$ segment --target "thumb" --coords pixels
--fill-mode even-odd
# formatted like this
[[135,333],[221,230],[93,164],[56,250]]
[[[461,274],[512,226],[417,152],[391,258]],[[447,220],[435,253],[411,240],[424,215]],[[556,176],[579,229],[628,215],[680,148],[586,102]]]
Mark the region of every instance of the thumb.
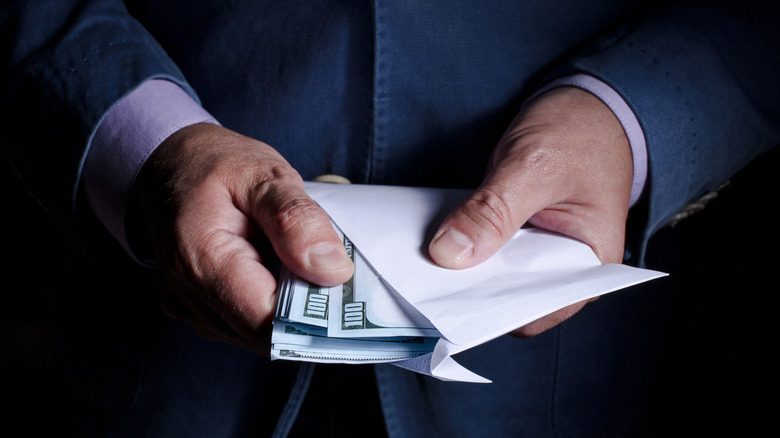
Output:
[[353,272],[353,265],[334,229],[327,215],[305,192],[300,182],[286,182],[267,185],[253,196],[252,217],[267,237],[282,262],[290,271],[306,280],[320,285],[329,286],[340,284],[348,280]]
[[434,262],[445,268],[460,269],[474,266],[486,260],[502,247],[541,205],[531,197],[521,199],[520,190],[511,190],[503,183],[500,173],[494,173],[465,201],[445,219],[429,245],[429,253]]

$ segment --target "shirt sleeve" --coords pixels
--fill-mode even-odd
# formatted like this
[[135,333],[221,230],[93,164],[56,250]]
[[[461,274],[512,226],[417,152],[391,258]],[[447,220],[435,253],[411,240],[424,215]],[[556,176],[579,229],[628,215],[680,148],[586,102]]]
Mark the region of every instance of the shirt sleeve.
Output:
[[114,237],[135,260],[142,263],[133,252],[129,244],[126,232],[126,210],[133,184],[147,159],[162,141],[183,127],[202,122],[219,124],[216,120],[179,86],[172,82],[160,79],[153,79],[145,82],[114,105],[105,116],[94,135],[83,168],[83,186],[89,205],[95,214]]
[[561,77],[547,84],[535,93],[533,97],[552,89],[567,86],[577,87],[593,94],[609,107],[615,115],[625,131],[631,149],[633,162],[633,176],[630,200],[630,206],[635,205],[643,193],[648,171],[646,141],[640,123],[632,110],[620,95],[611,87],[602,81],[590,75],[581,73]]

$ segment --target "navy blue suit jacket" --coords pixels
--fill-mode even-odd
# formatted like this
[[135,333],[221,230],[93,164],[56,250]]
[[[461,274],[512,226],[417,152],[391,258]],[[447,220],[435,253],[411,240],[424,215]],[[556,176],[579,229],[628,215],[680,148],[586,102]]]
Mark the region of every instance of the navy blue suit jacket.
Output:
[[650,160],[649,210],[643,237],[648,237],[689,201],[713,189],[762,151],[778,143],[777,31],[773,29],[774,8],[748,2],[705,2],[705,6],[672,3],[672,7],[642,7],[642,1],[494,1],[475,6],[464,2],[342,2],[337,5],[288,2],[282,8],[271,2],[129,1],[130,16],[121,0],[92,1],[29,1],[12,4],[3,25],[6,70],[2,91],[5,131],[11,135],[10,148],[30,165],[31,183],[55,212],[68,217],[85,148],[99,120],[111,104],[148,78],[170,78],[200,98],[206,109],[228,127],[265,141],[279,150],[306,179],[329,171],[362,183],[473,187],[479,182],[487,156],[523,100],[549,78],[571,72],[587,72],[615,88],[633,108],[645,132]]
[[[4,143],[34,193],[70,229],[90,223],[89,213],[80,210],[79,175],[89,141],[101,119],[111,105],[149,78],[165,78],[180,84],[225,126],[273,145],[306,179],[325,173],[343,174],[354,182],[474,188],[479,182],[489,154],[524,99],[548,81],[570,73],[589,73],[613,87],[635,112],[648,143],[649,173],[645,197],[632,216],[628,246],[640,255],[648,239],[687,203],[712,190],[780,139],[780,60],[777,10],[766,2],[658,2],[602,0],[457,1],[225,2],[190,0],[122,1],[29,0],[14,2],[2,12],[3,70],[0,99]],[[430,427],[454,424],[476,434],[487,423],[485,431],[509,434],[521,426],[511,412],[538,412],[540,430],[550,426],[549,400],[516,395],[542,393],[561,376],[548,375],[564,342],[546,336],[516,347],[499,340],[474,355],[502,358],[502,366],[481,371],[500,382],[490,390],[433,382],[389,368],[377,368],[388,429],[420,434]],[[124,411],[132,402],[133,378],[94,392],[110,412]],[[580,420],[558,427],[585,430],[590,423],[585,412]],[[140,361],[119,354],[121,366],[141,369]],[[434,404],[441,424],[424,421]],[[507,348],[518,354],[507,359]]]

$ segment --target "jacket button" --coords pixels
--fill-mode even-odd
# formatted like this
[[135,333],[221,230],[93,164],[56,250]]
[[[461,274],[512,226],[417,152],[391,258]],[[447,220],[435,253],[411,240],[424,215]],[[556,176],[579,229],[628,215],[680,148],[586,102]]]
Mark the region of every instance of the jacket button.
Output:
[[318,182],[326,183],[345,184],[351,184],[350,180],[342,176],[333,174],[324,174],[314,178],[313,181]]

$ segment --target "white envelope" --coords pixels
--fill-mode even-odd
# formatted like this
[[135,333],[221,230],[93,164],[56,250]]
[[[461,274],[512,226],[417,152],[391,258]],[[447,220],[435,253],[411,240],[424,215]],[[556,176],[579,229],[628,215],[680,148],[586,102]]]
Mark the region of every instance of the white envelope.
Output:
[[427,256],[427,246],[444,217],[469,195],[468,191],[460,190],[367,185],[349,185],[306,182],[306,190],[356,246],[375,270],[391,287],[434,324],[443,336],[432,354],[394,364],[448,381],[490,382],[455,363],[451,356],[500,336],[568,305],[666,275],[659,272],[616,264],[601,264],[588,245],[567,237],[532,228],[523,228],[495,255],[477,267],[461,270],[446,269],[432,263]]

